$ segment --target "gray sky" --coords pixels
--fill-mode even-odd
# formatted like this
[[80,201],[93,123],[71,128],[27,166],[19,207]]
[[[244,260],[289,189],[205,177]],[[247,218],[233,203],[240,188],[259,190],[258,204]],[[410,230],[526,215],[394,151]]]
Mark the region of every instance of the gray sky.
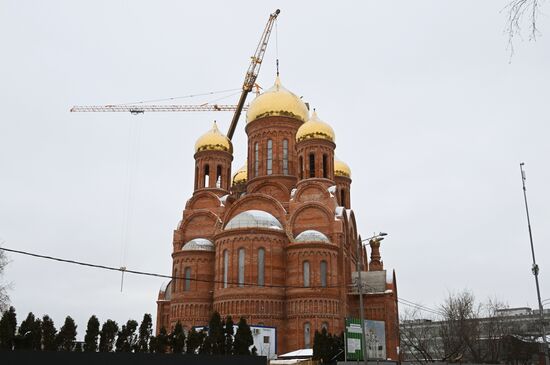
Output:
[[[100,113],[74,114],[67,112],[72,104],[107,104],[178,96],[239,87],[269,13],[280,7],[278,41],[282,83],[316,107],[320,118],[331,124],[336,132],[337,153],[353,170],[352,203],[362,235],[387,230],[388,234],[381,251],[387,268],[396,268],[400,297],[435,308],[450,292],[470,288],[481,301],[494,296],[512,306],[535,306],[536,299],[518,163],[525,160],[531,213],[543,298],[550,298],[550,182],[549,153],[550,18],[542,14],[539,26],[543,35],[537,42],[519,41],[511,65],[503,31],[505,14],[500,12],[507,1],[447,1],[337,2],[116,1],[0,1],[0,108],[0,237],[6,247],[138,270],[169,273],[172,234],[193,188],[193,144],[216,118],[224,132],[228,128],[231,113],[152,113],[139,116]],[[13,255],[3,280],[14,283],[10,295],[20,320],[29,312],[51,315],[59,327],[67,313],[75,318],[82,338],[89,315],[121,322],[155,312],[160,279],[126,275],[123,293],[119,292],[120,274]],[[258,81],[264,88],[273,84],[276,37],[272,37]],[[243,122],[236,131],[233,172],[243,164],[247,148]],[[178,100],[189,105],[213,99],[204,97]],[[236,104],[237,95],[223,101]]]

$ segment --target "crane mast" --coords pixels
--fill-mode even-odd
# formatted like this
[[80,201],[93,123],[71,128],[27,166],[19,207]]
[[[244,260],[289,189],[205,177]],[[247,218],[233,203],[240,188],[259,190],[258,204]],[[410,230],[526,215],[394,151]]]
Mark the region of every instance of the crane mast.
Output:
[[99,106],[74,106],[69,110],[72,112],[129,112],[132,114],[142,114],[145,112],[184,112],[207,111],[235,111],[227,135],[227,137],[231,140],[235,131],[236,127],[242,111],[248,109],[245,105],[246,99],[250,91],[254,88],[267,47],[273,26],[281,10],[277,9],[274,13],[270,14],[269,18],[256,49],[254,54],[251,58],[251,62],[247,70],[242,87],[242,91],[237,105],[223,105],[213,104],[191,105],[161,105],[133,104],[123,104]]
[[270,15],[255,52],[254,56],[252,56],[250,65],[246,73],[242,89],[243,89],[240,97],[227,134],[227,137],[231,140],[235,131],[239,119],[248,95],[254,86],[255,82],[260,70],[263,59],[275,20],[281,11],[278,9]]

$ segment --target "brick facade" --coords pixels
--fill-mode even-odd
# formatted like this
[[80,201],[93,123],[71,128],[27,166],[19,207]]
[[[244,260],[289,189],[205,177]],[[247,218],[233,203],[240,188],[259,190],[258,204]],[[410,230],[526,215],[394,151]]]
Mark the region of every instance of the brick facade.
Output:
[[[351,294],[352,274],[355,270],[358,232],[351,204],[351,177],[335,174],[334,141],[319,138],[296,141],[295,136],[303,121],[288,115],[267,115],[247,123],[248,147],[247,178],[245,183],[234,184],[230,181],[232,156],[231,151],[201,150],[195,154],[196,165],[193,195],[186,204],[182,219],[173,236],[172,273],[175,279],[160,291],[157,302],[157,333],[161,327],[171,328],[180,320],[187,328],[206,324],[213,309],[223,316],[231,315],[236,320],[243,315],[250,323],[278,327],[278,352],[283,353],[312,346],[314,332],[325,325],[331,333],[343,332],[345,316],[358,316],[358,296]],[[387,354],[388,358],[397,359],[398,336],[397,292],[395,274],[386,284],[385,292],[365,294],[365,318],[385,321]],[[363,267],[373,270],[383,270],[377,246],[373,263],[369,263],[364,254]],[[318,231],[303,239],[297,239],[301,232]]]

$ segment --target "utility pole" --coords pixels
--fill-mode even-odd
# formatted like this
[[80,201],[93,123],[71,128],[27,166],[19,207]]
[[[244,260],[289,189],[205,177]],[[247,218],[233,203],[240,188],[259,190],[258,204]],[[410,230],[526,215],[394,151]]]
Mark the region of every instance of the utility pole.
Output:
[[359,237],[357,244],[357,248],[356,269],[358,273],[358,287],[359,297],[360,317],[362,336],[361,344],[363,356],[364,364],[368,365],[366,343],[366,338],[364,318],[363,292],[362,281],[362,257],[363,245],[361,240]]
[[526,194],[526,184],[525,186],[526,177],[524,169],[523,170],[524,162],[520,163],[520,168],[522,181],[525,206],[527,219],[529,236],[533,263],[532,266],[532,272],[535,278],[536,288],[539,308],[540,322],[543,342],[545,355],[545,364],[550,365],[548,342],[546,337],[546,333],[544,319],[543,307],[541,299],[539,283],[538,276],[539,272],[539,268],[536,263],[532,233],[531,225]]

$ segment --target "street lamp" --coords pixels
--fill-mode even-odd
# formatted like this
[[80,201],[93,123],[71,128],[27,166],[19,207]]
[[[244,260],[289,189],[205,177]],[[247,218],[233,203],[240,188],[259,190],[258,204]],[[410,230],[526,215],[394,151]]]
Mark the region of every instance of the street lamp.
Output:
[[357,283],[359,295],[360,316],[362,335],[362,343],[361,343],[363,351],[364,363],[366,365],[368,364],[367,357],[366,336],[365,329],[364,316],[363,295],[362,276],[361,278],[362,266],[362,262],[363,242],[370,241],[379,241],[383,240],[387,233],[381,232],[363,240],[359,238],[357,244],[357,250],[356,269],[358,273],[358,283]]

